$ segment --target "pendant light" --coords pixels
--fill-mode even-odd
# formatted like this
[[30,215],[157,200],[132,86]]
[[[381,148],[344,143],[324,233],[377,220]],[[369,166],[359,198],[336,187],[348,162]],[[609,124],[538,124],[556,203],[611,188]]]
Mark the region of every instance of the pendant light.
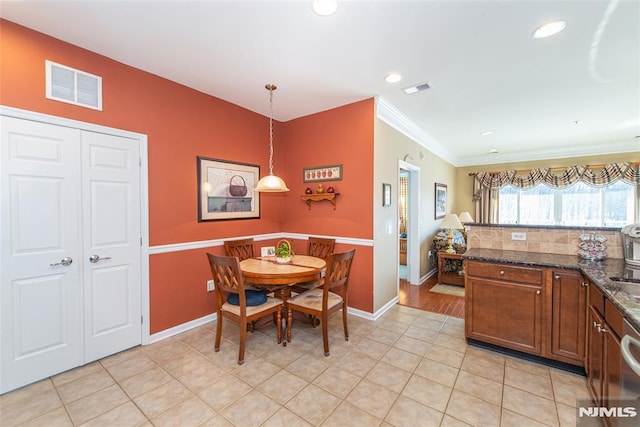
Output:
[[283,180],[277,176],[273,174],[273,91],[278,88],[272,84],[268,84],[264,87],[270,92],[270,99],[269,136],[270,149],[269,160],[269,175],[265,176],[259,180],[255,188],[255,191],[260,192],[283,192],[290,191]]

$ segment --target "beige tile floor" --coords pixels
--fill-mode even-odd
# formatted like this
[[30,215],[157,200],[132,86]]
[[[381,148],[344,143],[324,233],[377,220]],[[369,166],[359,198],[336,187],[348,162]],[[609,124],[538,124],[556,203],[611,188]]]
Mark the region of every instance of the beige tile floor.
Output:
[[36,383],[0,397],[0,426],[11,426],[250,426],[518,426],[575,426],[575,400],[588,397],[585,378],[465,344],[463,320],[396,305],[376,322],[349,316],[350,341],[343,341],[340,313],[334,314],[330,321],[331,357],[323,357],[320,329],[296,322],[291,343],[285,347],[275,344],[275,327],[271,325],[248,334],[247,353],[244,366],[237,365],[237,325],[225,321],[221,351],[214,353],[214,324],[208,324],[155,344],[132,349]]

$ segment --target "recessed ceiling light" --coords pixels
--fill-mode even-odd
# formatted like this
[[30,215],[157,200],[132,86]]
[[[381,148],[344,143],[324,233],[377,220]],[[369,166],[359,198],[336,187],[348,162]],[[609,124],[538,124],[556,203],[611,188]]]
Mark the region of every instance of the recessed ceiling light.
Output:
[[555,20],[557,21],[552,21],[542,25],[534,30],[532,33],[532,37],[536,39],[548,37],[556,34],[563,30],[566,26],[566,21],[562,20]]
[[488,152],[488,154],[495,154],[499,153],[499,150],[496,148],[492,148],[494,149],[490,149]]
[[404,88],[403,87],[403,91],[407,94],[411,94],[419,92],[431,88],[431,86],[429,82],[425,82],[420,84]]
[[487,130],[480,132],[481,137],[482,136],[486,136],[490,135],[494,133],[494,131],[490,130]]
[[329,16],[334,14],[337,10],[337,0],[314,0],[312,6],[313,11],[320,16]]
[[388,83],[396,83],[402,80],[402,76],[400,74],[396,73],[391,73],[385,76],[385,81]]

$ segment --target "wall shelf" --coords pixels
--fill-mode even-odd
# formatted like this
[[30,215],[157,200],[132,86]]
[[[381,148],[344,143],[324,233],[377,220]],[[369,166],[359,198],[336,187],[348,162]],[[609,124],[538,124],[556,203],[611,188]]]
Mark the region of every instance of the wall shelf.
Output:
[[312,202],[317,202],[325,200],[329,201],[333,205],[333,209],[336,210],[336,203],[337,197],[341,193],[323,193],[319,194],[306,194],[300,197],[308,206],[309,211],[311,208]]

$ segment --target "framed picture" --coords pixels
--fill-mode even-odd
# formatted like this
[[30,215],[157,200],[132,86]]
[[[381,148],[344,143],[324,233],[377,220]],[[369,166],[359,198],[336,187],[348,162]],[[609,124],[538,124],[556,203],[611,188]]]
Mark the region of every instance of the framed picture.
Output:
[[198,189],[198,221],[260,218],[260,194],[253,190],[259,179],[260,169],[258,165],[208,158],[197,156]]
[[382,204],[385,208],[386,207],[391,205],[391,184],[383,183],[382,186]]
[[443,218],[445,216],[447,207],[447,187],[445,184],[435,183],[435,219]]
[[342,180],[342,165],[332,165],[330,166],[326,166],[307,168],[303,168],[303,182],[310,182],[327,181]]
[[264,247],[261,247],[261,257],[264,257],[275,256],[275,246],[268,246]]

